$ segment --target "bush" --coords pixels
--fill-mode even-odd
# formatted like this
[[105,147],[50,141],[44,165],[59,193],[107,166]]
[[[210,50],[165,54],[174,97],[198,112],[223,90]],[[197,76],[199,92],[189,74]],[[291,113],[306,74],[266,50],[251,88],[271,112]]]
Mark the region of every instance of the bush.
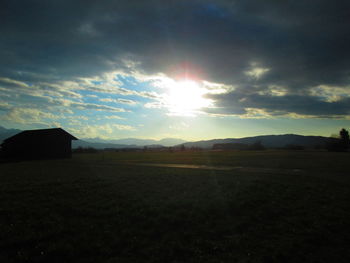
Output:
[[82,148],[84,147],[79,147],[75,149],[74,148],[72,152],[75,153],[94,153],[98,152],[98,150],[92,147]]
[[288,144],[286,145],[285,145],[284,149],[291,150],[304,150],[305,148],[305,147],[301,145],[292,144]]
[[332,138],[327,145],[327,150],[330,151],[343,152],[347,151],[350,145],[349,134],[347,130],[343,128],[343,129],[340,130],[339,134],[339,138]]
[[265,150],[265,148],[261,143],[261,141],[257,141],[248,147],[250,148],[248,149],[253,150]]

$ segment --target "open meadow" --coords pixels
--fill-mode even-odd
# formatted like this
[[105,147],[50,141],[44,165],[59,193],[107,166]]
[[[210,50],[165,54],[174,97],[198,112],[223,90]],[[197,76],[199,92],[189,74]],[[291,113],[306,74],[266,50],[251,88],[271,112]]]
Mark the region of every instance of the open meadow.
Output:
[[[71,159],[0,163],[0,262],[207,262],[350,262],[350,252],[348,248],[350,241],[350,154],[318,151],[253,151],[143,152],[107,152],[88,154],[75,154]],[[199,165],[191,167],[166,167],[166,164]]]

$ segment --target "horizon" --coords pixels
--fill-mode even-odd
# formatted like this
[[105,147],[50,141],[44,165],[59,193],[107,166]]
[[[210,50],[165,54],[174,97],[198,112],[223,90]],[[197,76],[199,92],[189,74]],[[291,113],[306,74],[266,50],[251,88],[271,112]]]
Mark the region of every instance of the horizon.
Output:
[[339,134],[336,132],[327,136],[322,135],[306,134],[287,133],[269,134],[262,134],[249,136],[235,137],[218,137],[205,139],[191,140],[186,140],[181,138],[173,137],[154,138],[134,137],[114,138],[108,139],[104,139],[100,137],[90,138],[81,138],[81,140],[85,140],[87,139],[92,140],[97,139],[109,141],[108,140],[112,141],[115,140],[140,139],[138,140],[152,140],[159,141],[167,139],[174,139],[183,140],[186,142],[204,141],[211,140],[233,139],[238,139],[254,137],[269,136],[293,135],[302,136],[331,137]]
[[350,127],[350,37],[350,30],[348,16],[349,4],[345,1],[333,2],[318,0],[312,4],[301,2],[279,3],[272,1],[233,1],[219,0],[163,2],[158,0],[150,2],[106,1],[99,3],[80,1],[51,1],[39,2],[30,0],[23,2],[5,1],[0,18],[1,26],[0,31],[4,38],[0,45],[0,126],[23,130],[61,127],[80,138],[100,138],[111,140],[131,138],[159,140],[163,138],[175,138],[192,141],[226,138],[240,138],[266,135],[291,134],[328,137]]
[[[180,140],[184,141],[184,143],[190,142],[205,141],[215,140],[234,139],[238,139],[254,137],[269,136],[276,136],[291,135],[304,136],[329,137],[340,136],[336,132],[335,133],[328,135],[329,136],[310,134],[302,134],[290,133],[268,134],[262,134],[249,136],[235,137],[224,137],[220,138],[220,137],[204,139],[192,140],[187,140],[180,138],[175,137],[153,138],[135,137],[113,138],[103,138],[99,137],[87,138],[81,137],[83,138],[78,138],[78,140],[89,140],[94,143],[94,140],[101,140],[106,142],[102,142],[100,143],[105,143],[108,141],[113,141],[134,139],[139,140],[149,140],[160,141],[169,139],[172,140]],[[3,128],[7,130],[16,129],[14,128],[8,128],[1,126],[0,127],[1,128]],[[60,128],[65,130],[64,127],[53,127],[56,128]],[[18,130],[23,131],[25,130],[18,129]],[[46,128],[49,129],[54,129],[52,128]]]

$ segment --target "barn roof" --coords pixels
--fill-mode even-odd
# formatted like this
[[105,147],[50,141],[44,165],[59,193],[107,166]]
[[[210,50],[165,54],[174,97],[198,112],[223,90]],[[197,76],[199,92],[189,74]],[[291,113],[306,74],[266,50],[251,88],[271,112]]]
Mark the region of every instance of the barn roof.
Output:
[[7,142],[17,140],[21,140],[46,137],[57,136],[61,137],[63,136],[68,138],[72,140],[78,140],[77,138],[72,135],[61,128],[53,128],[49,129],[44,129],[30,130],[26,130],[19,133],[13,136],[8,138],[3,141],[4,143]]

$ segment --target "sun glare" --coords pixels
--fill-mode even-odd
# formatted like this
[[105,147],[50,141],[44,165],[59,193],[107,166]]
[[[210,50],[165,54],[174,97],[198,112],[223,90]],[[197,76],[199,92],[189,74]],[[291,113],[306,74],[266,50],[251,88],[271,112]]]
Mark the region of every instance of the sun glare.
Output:
[[181,80],[168,83],[167,87],[168,91],[166,95],[166,103],[168,106],[171,114],[189,116],[194,116],[198,113],[201,108],[210,106],[213,102],[211,100],[203,97],[203,95],[207,93],[207,90],[199,85],[197,82],[190,80]]

